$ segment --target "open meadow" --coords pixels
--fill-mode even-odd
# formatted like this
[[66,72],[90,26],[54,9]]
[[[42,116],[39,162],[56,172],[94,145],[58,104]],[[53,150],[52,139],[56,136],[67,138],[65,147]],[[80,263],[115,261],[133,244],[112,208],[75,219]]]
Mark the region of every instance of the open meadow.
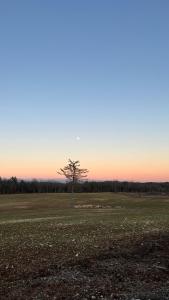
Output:
[[86,194],[76,193],[73,200],[74,208],[72,208],[71,194],[57,194],[30,194],[0,195],[0,299],[44,299],[69,299],[122,299],[161,300],[169,299],[169,195],[147,195],[120,193],[93,193]]

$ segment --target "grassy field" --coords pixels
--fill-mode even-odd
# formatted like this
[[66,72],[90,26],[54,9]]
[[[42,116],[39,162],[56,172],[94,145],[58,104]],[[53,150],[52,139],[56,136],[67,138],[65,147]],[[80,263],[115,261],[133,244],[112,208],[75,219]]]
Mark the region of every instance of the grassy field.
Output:
[[92,194],[75,194],[74,199],[74,208],[71,207],[72,201],[70,194],[34,194],[12,195],[0,195],[0,293],[0,299],[84,299],[133,299],[151,300],[164,299],[169,299],[169,195],[143,195],[120,193],[102,193]]

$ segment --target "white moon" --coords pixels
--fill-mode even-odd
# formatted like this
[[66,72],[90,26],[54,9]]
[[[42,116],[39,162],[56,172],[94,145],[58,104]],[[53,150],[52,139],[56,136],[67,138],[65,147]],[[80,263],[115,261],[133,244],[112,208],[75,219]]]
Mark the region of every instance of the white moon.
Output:
[[80,137],[78,136],[76,136],[76,140],[79,141],[80,139]]

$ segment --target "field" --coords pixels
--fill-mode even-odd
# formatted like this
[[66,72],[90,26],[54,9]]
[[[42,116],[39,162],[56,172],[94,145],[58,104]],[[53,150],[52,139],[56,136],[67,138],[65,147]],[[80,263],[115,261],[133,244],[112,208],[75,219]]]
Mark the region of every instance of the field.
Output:
[[0,195],[0,299],[36,299],[40,300],[53,299],[64,300],[75,299],[113,299],[132,300],[136,299],[145,300],[169,299],[169,195],[146,195],[118,193],[100,193],[98,194],[75,194],[73,201],[70,194],[34,194],[12,195]]

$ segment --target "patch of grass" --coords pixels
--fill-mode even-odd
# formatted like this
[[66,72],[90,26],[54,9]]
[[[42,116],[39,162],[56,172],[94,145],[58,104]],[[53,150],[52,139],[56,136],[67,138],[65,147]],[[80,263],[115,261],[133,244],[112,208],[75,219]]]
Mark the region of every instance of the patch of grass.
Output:
[[169,258],[167,250],[169,246],[169,196],[152,196],[121,193],[98,193],[94,194],[74,194],[74,204],[77,208],[70,208],[71,194],[37,194],[15,195],[0,195],[0,276],[1,282],[0,299],[107,299],[131,299],[140,295],[145,295],[145,291],[152,295],[156,294],[161,299],[169,299],[167,284],[169,277]]

